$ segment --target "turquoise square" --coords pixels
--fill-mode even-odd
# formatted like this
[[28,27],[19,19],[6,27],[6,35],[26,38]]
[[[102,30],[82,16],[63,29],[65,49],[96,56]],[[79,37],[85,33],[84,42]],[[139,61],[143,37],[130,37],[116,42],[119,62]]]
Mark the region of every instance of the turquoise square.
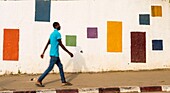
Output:
[[150,25],[150,15],[148,14],[141,14],[140,13],[139,18],[140,25]]

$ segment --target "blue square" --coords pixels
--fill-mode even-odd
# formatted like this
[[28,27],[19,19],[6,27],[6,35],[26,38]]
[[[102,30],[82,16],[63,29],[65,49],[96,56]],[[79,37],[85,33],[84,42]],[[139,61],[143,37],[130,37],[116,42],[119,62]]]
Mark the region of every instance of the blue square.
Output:
[[150,25],[150,15],[148,14],[140,14],[139,17],[139,21],[140,25]]
[[163,40],[152,40],[152,50],[163,50]]
[[35,7],[35,21],[49,22],[50,22],[50,12],[51,4],[51,0],[35,0],[35,4],[36,2]]

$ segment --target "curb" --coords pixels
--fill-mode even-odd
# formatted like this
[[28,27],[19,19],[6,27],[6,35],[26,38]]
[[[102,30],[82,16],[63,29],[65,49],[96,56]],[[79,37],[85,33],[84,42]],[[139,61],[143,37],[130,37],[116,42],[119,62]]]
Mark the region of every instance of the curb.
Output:
[[9,90],[5,91],[0,91],[0,93],[121,93],[136,92],[134,93],[138,92],[136,93],[145,92],[166,92],[170,91],[170,85],[163,85],[161,86],[145,86],[141,87],[137,86],[131,86],[119,87],[115,87],[99,88],[86,88],[70,89],[50,89],[34,90],[19,90],[9,91],[11,90],[7,91]]

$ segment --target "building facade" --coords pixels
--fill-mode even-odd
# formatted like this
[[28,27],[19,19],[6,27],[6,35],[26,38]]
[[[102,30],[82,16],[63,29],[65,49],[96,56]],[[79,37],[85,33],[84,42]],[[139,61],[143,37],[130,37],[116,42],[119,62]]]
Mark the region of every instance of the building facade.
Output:
[[[0,7],[1,14],[0,19],[0,74],[35,73],[41,73],[49,66],[49,47],[45,54],[45,58],[41,60],[40,56],[49,38],[50,33],[53,31],[52,23],[56,21],[61,24],[61,28],[62,40],[64,44],[75,56],[72,58],[60,48],[60,55],[62,63],[63,63],[65,72],[96,72],[107,71],[130,70],[140,70],[161,69],[170,68],[170,58],[168,57],[170,54],[170,4],[168,0],[76,0],[68,1],[42,0],[0,0]],[[56,66],[52,72],[58,72],[58,68]]]

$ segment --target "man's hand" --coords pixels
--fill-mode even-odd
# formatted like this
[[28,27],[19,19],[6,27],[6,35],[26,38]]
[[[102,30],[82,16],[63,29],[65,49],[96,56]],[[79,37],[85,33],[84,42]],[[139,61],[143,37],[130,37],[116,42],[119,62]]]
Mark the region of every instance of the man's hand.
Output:
[[72,58],[74,55],[70,52],[69,53],[69,54]]
[[62,48],[64,50],[72,57],[74,56],[72,53],[68,51],[62,43],[61,39],[58,39],[59,44]]
[[44,54],[41,54],[40,58],[41,57],[43,60]]
[[40,56],[43,60],[44,54],[45,52],[48,47],[48,46],[50,43],[50,38],[47,43],[43,52]]

